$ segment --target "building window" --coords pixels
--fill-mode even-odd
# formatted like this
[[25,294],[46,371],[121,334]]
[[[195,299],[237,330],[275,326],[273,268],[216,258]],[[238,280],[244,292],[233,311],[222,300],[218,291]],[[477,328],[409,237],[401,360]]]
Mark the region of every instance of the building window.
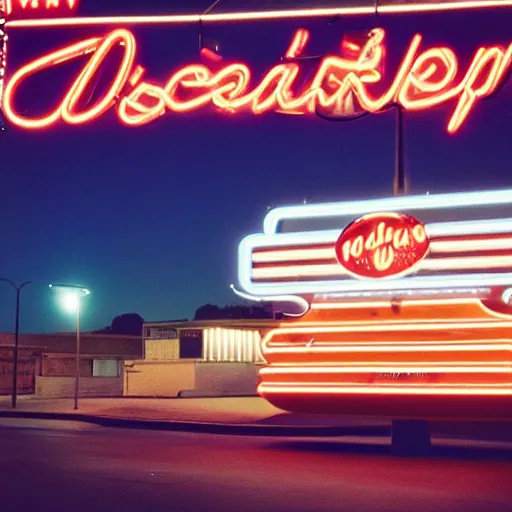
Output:
[[93,360],[93,371],[92,373],[93,377],[117,377],[120,375],[119,368],[119,360]]
[[203,335],[202,330],[182,330],[179,335],[180,347],[180,353],[179,355],[180,359],[201,359],[203,356]]
[[177,330],[173,329],[157,327],[158,328],[152,328],[146,329],[146,338],[153,339],[177,339],[178,335],[177,334]]

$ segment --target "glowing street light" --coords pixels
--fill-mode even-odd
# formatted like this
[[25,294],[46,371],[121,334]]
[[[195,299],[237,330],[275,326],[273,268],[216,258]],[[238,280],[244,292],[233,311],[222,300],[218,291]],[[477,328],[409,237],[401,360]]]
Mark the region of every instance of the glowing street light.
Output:
[[76,361],[75,380],[74,403],[74,410],[78,409],[79,386],[80,380],[80,301],[82,297],[90,294],[89,290],[80,286],[63,284],[50,284],[49,287],[53,289],[62,290],[60,298],[63,309],[70,312],[76,312]]
[[13,351],[13,377],[11,400],[12,408],[16,408],[17,404],[17,387],[18,365],[19,332],[20,306],[20,298],[22,290],[29,285],[36,284],[48,286],[51,288],[58,286],[62,288],[81,290],[85,290],[86,294],[90,293],[83,286],[71,284],[64,284],[56,285],[48,284],[48,282],[31,280],[30,281],[26,281],[18,285],[15,282],[8,278],[0,277],[0,282],[4,282],[12,287],[16,294],[15,317],[15,335]]
[[15,319],[15,337],[13,351],[13,376],[11,400],[12,408],[16,408],[17,402],[17,386],[18,364],[19,333],[20,303],[20,296],[23,289],[27,286],[33,284],[47,284],[36,281],[26,281],[18,285],[15,282],[8,278],[0,277],[0,281],[5,282],[13,288],[16,294]]

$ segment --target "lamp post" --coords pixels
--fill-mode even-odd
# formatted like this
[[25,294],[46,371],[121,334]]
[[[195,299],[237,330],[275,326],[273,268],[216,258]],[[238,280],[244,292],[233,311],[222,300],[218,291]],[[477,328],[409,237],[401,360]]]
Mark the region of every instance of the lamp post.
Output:
[[[13,280],[4,277],[0,277],[0,281],[8,284],[14,289],[16,294],[15,317],[15,337],[13,351],[13,366],[12,389],[11,400],[12,408],[16,408],[17,404],[17,379],[18,369],[19,339],[20,299],[22,290],[27,286],[31,284],[39,284],[51,287],[54,286],[45,282],[32,280],[23,282],[18,286]],[[85,290],[90,293],[82,286],[71,284],[61,284],[60,287],[67,288],[71,288]]]
[[21,291],[29,284],[47,284],[36,281],[26,281],[18,285],[8,278],[0,277],[0,281],[4,282],[11,286],[15,290],[16,296],[15,319],[15,338],[13,350],[13,369],[11,402],[12,408],[16,408],[17,402],[17,385],[18,363],[19,332],[20,302]]
[[76,313],[76,359],[75,378],[74,401],[74,410],[78,409],[79,390],[80,380],[80,300],[82,297],[90,294],[89,290],[80,286],[61,284],[50,284],[49,287],[55,289],[74,289],[74,292],[64,295],[64,301],[66,308],[74,310]]

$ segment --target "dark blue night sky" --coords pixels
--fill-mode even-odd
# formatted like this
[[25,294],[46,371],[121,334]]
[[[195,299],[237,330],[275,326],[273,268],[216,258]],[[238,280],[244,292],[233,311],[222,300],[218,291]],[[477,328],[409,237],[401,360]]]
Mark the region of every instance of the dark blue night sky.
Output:
[[[238,114],[233,117],[205,109],[189,115],[169,114],[143,128],[122,127],[113,112],[90,125],[75,127],[60,125],[45,131],[27,132],[10,126],[0,137],[0,231],[1,235],[0,274],[16,281],[32,279],[83,283],[93,291],[84,303],[83,324],[85,329],[103,328],[117,313],[139,312],[147,321],[191,317],[197,307],[206,302],[222,304],[237,302],[228,285],[236,280],[237,243],[246,234],[259,231],[268,206],[392,195],[395,113],[391,111],[348,123],[334,123],[311,117]],[[206,26],[205,35],[220,42],[223,57],[247,62],[257,78],[280,59],[297,27],[311,29],[310,54],[335,52],[344,31],[381,26],[387,30],[389,49],[387,64],[393,74],[414,32],[424,33],[424,46],[447,44],[457,52],[464,72],[477,46],[512,42],[512,8],[484,12],[344,18],[330,25],[327,19],[232,23]],[[512,186],[511,162],[512,86],[509,82],[495,97],[479,103],[459,132],[451,137],[445,129],[456,102],[439,106],[432,111],[406,114],[406,164],[414,193],[490,189]],[[138,42],[138,60],[156,82],[163,83],[172,71],[183,64],[198,61],[198,24],[186,26],[132,27]],[[10,31],[8,71],[64,43],[107,33],[110,27],[76,28]],[[35,286],[24,291],[21,330],[35,332],[73,329],[73,317],[57,309],[55,297],[46,289]],[[82,0],[81,14],[163,13],[158,1],[144,1],[144,11],[137,9],[138,1]],[[47,78],[33,81],[19,98],[26,109],[43,108],[64,91],[61,81]],[[0,286],[0,332],[13,330],[14,298],[8,286]],[[207,5],[208,1],[186,1],[187,8]]]

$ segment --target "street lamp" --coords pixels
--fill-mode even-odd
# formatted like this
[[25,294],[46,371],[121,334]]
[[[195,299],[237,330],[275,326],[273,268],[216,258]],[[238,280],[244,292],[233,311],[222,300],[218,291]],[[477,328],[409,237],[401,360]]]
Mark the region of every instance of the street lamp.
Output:
[[20,295],[22,290],[29,284],[47,284],[36,281],[26,281],[17,286],[11,279],[0,277],[0,281],[7,283],[15,290],[16,296],[15,321],[15,339],[13,351],[13,375],[11,401],[12,408],[16,408],[17,402],[17,385],[18,363],[19,332],[20,301]]
[[74,410],[78,409],[79,388],[80,380],[80,300],[82,297],[90,294],[89,290],[80,286],[61,284],[50,284],[49,287],[53,289],[63,289],[66,291],[62,296],[62,304],[65,309],[76,312],[76,360],[75,379],[74,402]]
[[[18,285],[15,282],[8,278],[0,277],[0,282],[4,282],[11,286],[15,291],[16,295],[15,318],[15,338],[13,352],[13,369],[11,401],[12,408],[16,408],[17,404],[17,381],[18,371],[19,337],[20,301],[21,291],[27,286],[33,284],[39,284],[51,287],[54,286],[46,282],[33,280],[26,281]],[[71,284],[61,284],[60,287],[74,289],[85,290],[82,286]]]

